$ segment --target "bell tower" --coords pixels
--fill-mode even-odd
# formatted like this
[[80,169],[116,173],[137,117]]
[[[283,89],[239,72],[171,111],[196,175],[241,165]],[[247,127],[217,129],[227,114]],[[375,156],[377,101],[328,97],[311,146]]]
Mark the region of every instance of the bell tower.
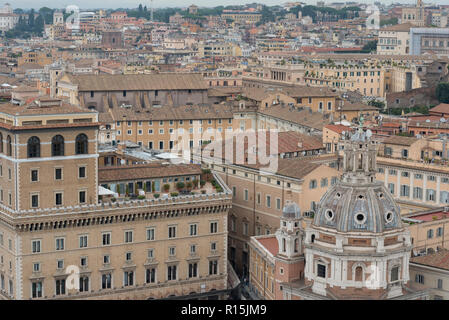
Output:
[[282,215],[280,221],[280,228],[276,232],[276,238],[279,246],[278,255],[283,256],[287,258],[294,258],[302,255],[302,237],[303,233],[301,224],[302,222],[302,217],[300,211],[300,209],[297,204],[293,202],[289,202],[284,206]]

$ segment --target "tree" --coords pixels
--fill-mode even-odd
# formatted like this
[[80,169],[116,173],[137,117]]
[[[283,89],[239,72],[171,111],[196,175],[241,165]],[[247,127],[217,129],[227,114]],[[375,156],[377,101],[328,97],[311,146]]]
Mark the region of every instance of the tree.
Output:
[[373,40],[364,45],[362,49],[362,52],[367,53],[369,53],[377,50],[377,40]]
[[449,103],[449,82],[445,82],[447,83],[439,83],[436,89],[436,95],[439,102],[444,103]]

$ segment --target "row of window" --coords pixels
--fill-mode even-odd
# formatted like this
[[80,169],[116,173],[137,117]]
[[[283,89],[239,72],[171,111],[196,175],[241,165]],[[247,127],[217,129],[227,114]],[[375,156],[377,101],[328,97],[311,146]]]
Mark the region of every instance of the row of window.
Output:
[[[125,270],[123,273],[123,287],[135,286],[137,284],[135,280],[136,276],[136,270]],[[43,280],[31,281],[31,294],[32,298],[40,298],[44,296],[43,291]],[[79,279],[79,286],[78,288],[79,292],[88,292],[92,290],[91,285],[91,277],[87,275],[82,275]],[[113,289],[113,274],[110,272],[105,272],[101,274],[101,289]],[[178,270],[178,264],[167,265],[166,274],[166,281],[175,281],[179,279]],[[55,295],[58,296],[67,294],[67,286],[65,278],[55,279]],[[147,267],[145,270],[145,283],[149,284],[157,282],[157,267]],[[188,278],[197,278],[199,275],[199,267],[197,262],[188,263],[187,270]],[[209,260],[209,266],[208,275],[216,275],[219,273],[218,266],[218,260]],[[12,281],[10,281],[10,289],[12,286]],[[4,285],[2,281],[2,289]],[[10,294],[12,295],[12,288]],[[4,279],[3,275],[0,276]]]
[[[317,180],[313,179],[309,182],[309,189],[314,189],[318,187],[318,183]],[[327,187],[328,185],[328,178],[322,178],[320,184],[321,187]],[[337,177],[332,177],[331,180],[331,186],[335,185],[337,183],[338,179]]]
[[[436,237],[442,237],[443,235],[443,227],[438,227],[436,230]],[[428,239],[432,239],[434,236],[434,231],[433,229],[429,229],[427,232],[427,237]]]
[[[160,120],[159,123],[160,127],[164,125],[164,120]],[[151,126],[153,125],[153,121],[151,119],[149,122],[148,120],[148,125]],[[169,120],[169,125],[174,125],[174,120]],[[127,126],[132,126],[132,121],[127,121]],[[184,120],[179,120],[179,125],[183,125],[184,124]],[[207,122],[208,124],[212,124],[212,120],[208,118]],[[138,121],[138,126],[142,126],[143,122],[142,121]],[[203,124],[203,120],[196,120],[194,121],[198,121],[199,124]],[[121,122],[119,121],[116,122],[117,126],[121,126]],[[222,119],[218,119],[218,124],[222,124]],[[228,119],[228,124],[232,124],[232,119]],[[194,120],[189,120],[189,124],[192,125]]]
[[[32,253],[40,253],[42,249],[42,239],[33,239],[31,242],[31,249]],[[146,241],[152,241],[156,240],[156,227],[146,228]],[[61,250],[65,250],[65,237],[59,237],[55,239],[55,250],[59,251]],[[134,230],[125,230],[124,233],[124,243],[134,243]],[[103,232],[102,235],[102,245],[105,246],[111,245],[112,232]],[[88,248],[88,235],[79,235],[79,248]],[[172,239],[177,237],[177,226],[168,226],[167,238]],[[189,224],[189,236],[195,236],[199,235],[199,231],[198,224]],[[214,221],[209,223],[209,233],[211,234],[218,233],[218,222]],[[213,247],[216,248],[216,245]]]
[[[32,192],[31,194],[30,192],[30,207],[33,208],[39,208],[40,206],[40,193],[36,192]],[[60,191],[55,191],[54,194],[54,205],[56,206],[60,206],[64,205],[63,199],[64,195],[64,192]],[[87,202],[87,191],[85,190],[82,190],[78,191],[78,203],[81,204],[86,204]],[[0,202],[4,201],[3,200],[3,190],[0,190]]]
[[[437,200],[437,192],[433,189],[425,189],[425,194],[423,188],[419,187],[413,187],[413,199],[415,199],[436,202]],[[401,185],[399,193],[401,197],[410,197],[410,185]],[[440,196],[439,203],[449,203],[449,191],[440,191]],[[395,183],[388,183],[388,188],[391,194],[395,194]]]
[[[30,174],[30,176],[31,182],[38,182],[39,180],[39,169],[31,169]],[[54,171],[54,180],[62,180],[63,178],[63,168],[55,168]],[[80,179],[87,178],[86,170],[86,166],[79,166],[78,169],[78,178]]]
[[[179,127],[177,134],[180,134],[178,135],[184,134],[184,129]],[[207,131],[209,133],[214,133],[214,128],[208,126]],[[126,132],[127,135],[131,135],[133,134],[132,129],[127,129]],[[154,130],[152,129],[148,129],[148,133],[149,135],[153,135],[154,134]],[[223,127],[218,127],[216,132],[220,133],[223,131]],[[142,129],[138,129],[137,131],[138,135],[143,135],[143,131]],[[165,132],[163,128],[159,129],[159,134],[164,134]],[[203,128],[199,127],[201,128],[198,128],[198,133],[203,133]],[[169,129],[169,134],[174,134],[174,129]],[[194,132],[193,128],[190,128],[189,131],[190,134],[193,134]],[[122,131],[121,130],[117,130],[117,135],[121,135]],[[233,130],[232,126],[227,128],[228,132]]]
[[[30,158],[41,157],[41,144],[40,140],[37,136],[33,136],[28,139],[27,146],[27,157]],[[57,135],[52,138],[51,145],[51,156],[64,156],[65,152],[65,145],[63,136]],[[78,134],[75,140],[75,154],[88,154],[88,137],[84,134]],[[0,137],[1,139],[1,132]]]
[[[437,179],[437,177],[433,175],[426,175],[427,181],[436,181]],[[419,173],[415,173],[414,175],[414,179],[421,180],[423,179],[424,175]],[[389,169],[388,172],[389,175],[396,176],[397,174],[397,170],[395,169]],[[404,177],[410,177],[410,172],[406,171],[401,171],[401,176]],[[440,180],[442,183],[449,184],[449,178],[447,177],[441,177],[441,180]],[[378,168],[378,172],[382,174],[386,173],[385,172],[385,169],[383,168]]]
[[[151,248],[147,250],[147,259],[152,260],[155,258],[155,248]],[[88,267],[88,257],[83,255],[80,259],[80,267]],[[197,255],[198,249],[196,244],[190,244],[190,254],[193,256]],[[130,251],[125,253],[125,262],[133,262],[133,252]],[[42,271],[40,262],[33,262],[33,272],[40,272]],[[80,248],[87,248],[87,236],[85,237],[80,237]],[[212,254],[215,254],[217,250],[217,242],[210,242],[210,250]],[[103,255],[103,264],[107,266],[111,263],[111,259],[110,255]],[[169,256],[173,257],[176,256],[176,246],[170,246],[168,252]],[[57,259],[57,269],[61,271],[64,267],[64,259]],[[61,242],[56,245],[63,249],[64,244],[65,243]],[[10,261],[10,269],[12,269],[12,265]]]

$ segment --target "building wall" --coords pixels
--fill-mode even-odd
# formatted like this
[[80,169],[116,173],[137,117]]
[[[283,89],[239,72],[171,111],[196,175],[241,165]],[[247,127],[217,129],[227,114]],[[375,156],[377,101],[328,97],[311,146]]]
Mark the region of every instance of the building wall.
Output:
[[[426,266],[421,266],[417,264],[410,263],[410,282],[411,288],[419,290],[423,290],[428,289],[430,294],[430,300],[449,300],[449,275],[447,270],[439,269]],[[417,275],[423,276],[424,283],[417,282]],[[442,287],[438,289],[438,280],[442,280]]]

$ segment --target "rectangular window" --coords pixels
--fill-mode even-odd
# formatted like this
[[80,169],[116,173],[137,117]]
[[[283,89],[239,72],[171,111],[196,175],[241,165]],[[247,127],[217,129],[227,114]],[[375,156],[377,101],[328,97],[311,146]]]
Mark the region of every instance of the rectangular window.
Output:
[[209,275],[214,275],[218,274],[218,261],[216,260],[212,260],[210,261],[209,262]]
[[271,206],[271,196],[267,195],[266,198],[266,205],[269,209]]
[[124,286],[130,286],[134,285],[134,271],[125,271],[124,274]]
[[133,231],[125,231],[124,235],[125,237],[124,241],[126,242],[124,243],[132,243],[133,241]]
[[198,275],[198,264],[196,263],[189,263],[189,268],[188,272],[189,274],[189,278],[197,277]]
[[62,180],[62,168],[55,168],[55,180]]
[[281,199],[277,198],[276,201],[276,208],[277,210],[281,210]]
[[66,288],[65,279],[60,279],[56,280],[56,290],[55,294],[58,295],[65,295],[66,291],[65,290]]
[[168,238],[175,238],[176,236],[176,226],[169,226],[168,229]]
[[211,222],[210,225],[210,233],[217,233],[218,231],[218,222]]
[[102,236],[102,244],[103,246],[110,245],[111,243],[111,233],[103,233]]
[[420,274],[416,274],[415,277],[415,282],[422,284],[424,284],[424,276]]
[[79,291],[82,292],[88,292],[89,290],[89,277],[87,276],[81,276],[79,280]]
[[112,287],[112,274],[110,273],[104,273],[106,274],[102,274],[102,289],[111,289]]
[[86,167],[84,166],[80,167],[79,168],[78,177],[81,178],[86,178]]
[[148,229],[147,230],[147,240],[149,240],[150,241],[155,240],[155,228],[150,228]]
[[32,253],[40,253],[41,251],[41,240],[33,240],[32,243]]
[[37,182],[38,180],[38,170],[31,170],[31,181],[33,182]]
[[35,194],[31,195],[31,207],[34,208],[38,208],[39,206],[39,195]]
[[63,204],[63,197],[62,193],[58,192],[59,193],[55,193],[55,205],[58,206]]
[[126,252],[125,256],[125,260],[128,261],[132,261],[132,252]]
[[178,279],[177,278],[177,267],[176,265],[172,265],[167,267],[167,280],[169,281]]
[[79,191],[79,203],[81,203],[81,204],[86,202],[86,191]]
[[86,248],[88,245],[88,237],[87,235],[83,235],[79,237],[79,247],[82,248]]
[[197,234],[197,224],[190,224],[190,236],[196,236]]
[[326,266],[321,264],[318,264],[317,267],[317,276],[322,278],[326,278]]
[[57,238],[56,241],[56,249],[57,251],[62,250],[64,250],[64,240],[66,239],[62,238]]
[[248,191],[246,188],[244,191],[244,200],[247,201],[248,201]]
[[146,283],[155,283],[156,281],[156,269],[154,268],[149,268],[147,269],[146,270]]

